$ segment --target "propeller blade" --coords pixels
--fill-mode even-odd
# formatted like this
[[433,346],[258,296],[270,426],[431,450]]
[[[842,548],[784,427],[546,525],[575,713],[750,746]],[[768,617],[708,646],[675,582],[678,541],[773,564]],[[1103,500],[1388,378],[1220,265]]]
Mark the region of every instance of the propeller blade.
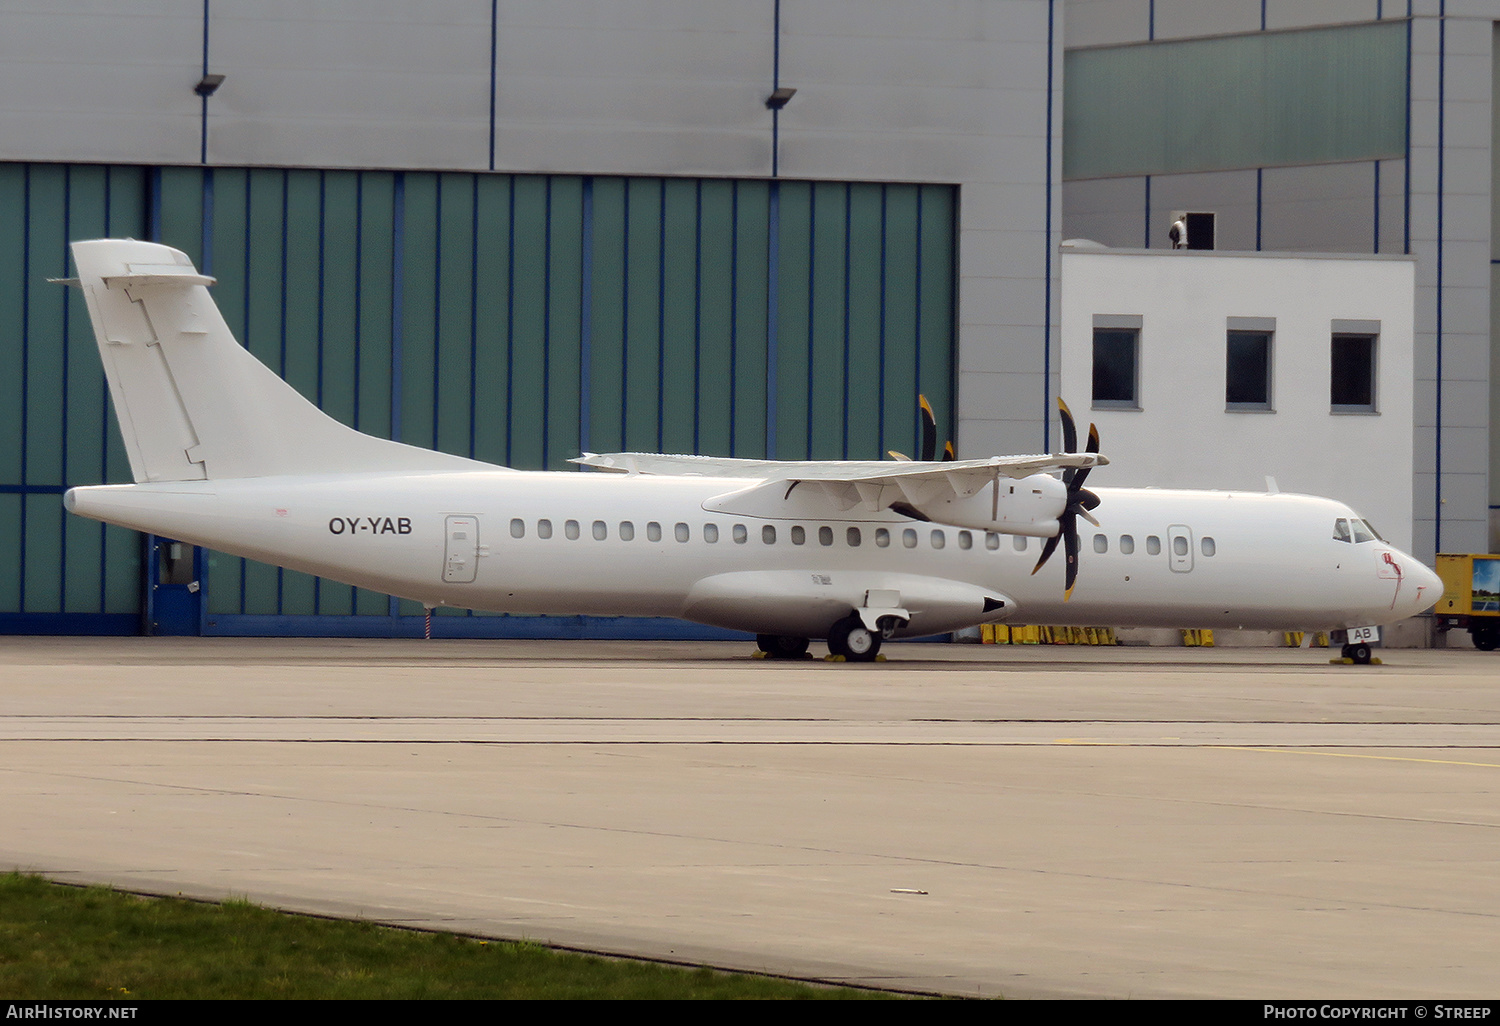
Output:
[[924,395],[919,395],[919,404],[921,419],[921,431],[922,437],[920,459],[927,462],[933,461],[936,457],[937,441],[937,426],[935,416],[931,407]]
[[910,462],[911,458],[895,450],[888,450],[888,456],[892,459],[897,461]]
[[1068,406],[1062,398],[1058,396],[1058,400],[1063,437],[1063,451],[1071,453],[1076,451],[1077,437],[1074,419]]
[[1058,534],[1047,539],[1041,554],[1031,573],[1033,576],[1040,570],[1057,547],[1062,531]]
[[945,442],[942,459],[944,461],[953,461],[956,457],[955,450],[952,440]]
[[1066,555],[1065,588],[1065,602],[1069,600],[1076,581],[1079,563],[1079,539],[1075,530],[1076,522],[1073,517],[1068,517],[1069,522],[1065,526],[1065,549]]

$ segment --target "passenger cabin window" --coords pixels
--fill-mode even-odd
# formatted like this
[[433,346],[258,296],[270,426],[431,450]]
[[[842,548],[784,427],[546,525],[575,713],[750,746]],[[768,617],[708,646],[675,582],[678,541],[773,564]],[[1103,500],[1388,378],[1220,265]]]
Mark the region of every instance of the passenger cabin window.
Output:
[[1135,546],[1133,536],[1127,534],[1120,537],[1119,546],[1120,552],[1127,555],[1133,554]]
[[1093,548],[1096,553],[1107,553],[1108,549],[1108,541],[1107,536],[1100,534],[1096,534],[1093,539]]
[[1177,556],[1186,556],[1189,550],[1189,546],[1187,538],[1181,535],[1177,535],[1172,538],[1173,550]]
[[735,544],[745,544],[748,538],[748,531],[744,524],[734,524],[732,530],[732,537]]
[[621,540],[626,541],[631,541],[634,537],[634,531],[633,522],[627,521],[619,523],[618,534]]
[[849,547],[859,547],[862,542],[862,538],[860,529],[856,527],[849,527],[846,531],[846,541]]
[[903,530],[902,541],[905,548],[915,548],[918,543],[918,536],[916,530],[909,528]]
[[577,540],[580,536],[580,526],[577,520],[569,520],[565,522],[564,529],[565,537],[569,540]]
[[1018,552],[1024,552],[1027,548],[1027,536],[1015,535],[1012,540],[1013,549]]
[[963,530],[958,533],[958,540],[959,548],[963,550],[967,550],[972,548],[972,535],[970,531]]
[[592,535],[595,540],[600,541],[606,540],[608,536],[607,525],[604,521],[594,521],[592,525]]
[[776,540],[776,530],[774,525],[763,525],[761,533],[763,543],[769,545],[775,544]]
[[1000,537],[998,533],[992,532],[987,532],[985,536],[985,545],[987,550],[994,551],[999,550],[1000,542]]
[[1146,543],[1147,553],[1150,555],[1159,555],[1161,551],[1161,544],[1158,536],[1147,536]]
[[719,531],[717,525],[712,523],[706,523],[703,528],[703,538],[706,543],[717,543],[719,535]]
[[679,522],[674,527],[674,538],[680,543],[687,543],[690,539],[690,529],[688,524]]
[[520,539],[525,536],[525,524],[523,520],[519,518],[513,518],[510,523],[510,533],[513,538]]
[[1216,553],[1216,544],[1213,538],[1209,536],[1204,536],[1200,542],[1200,548],[1203,556],[1208,557],[1213,557]]
[[944,549],[946,542],[946,538],[943,530],[933,530],[931,533],[931,544],[934,549]]
[[833,545],[833,533],[831,527],[823,526],[819,528],[818,536],[820,545],[829,546]]
[[537,534],[540,539],[550,539],[552,536],[552,522],[548,519],[543,519],[538,521],[537,528]]
[[796,525],[791,528],[790,536],[791,540],[794,545],[801,545],[805,544],[805,529],[800,525]]
[[660,542],[662,537],[661,525],[657,522],[651,521],[646,526],[646,532],[647,540],[653,542]]
[[875,536],[876,547],[885,548],[890,546],[890,533],[888,529],[884,528],[877,528]]

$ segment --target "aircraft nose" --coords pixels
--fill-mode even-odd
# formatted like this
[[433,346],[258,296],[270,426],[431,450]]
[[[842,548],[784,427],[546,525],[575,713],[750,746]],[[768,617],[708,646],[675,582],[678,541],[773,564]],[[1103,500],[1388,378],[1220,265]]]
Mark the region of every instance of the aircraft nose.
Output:
[[1420,562],[1408,557],[1409,564],[1411,568],[1408,572],[1413,587],[1411,615],[1419,613],[1433,606],[1441,597],[1444,591],[1444,585],[1437,573]]

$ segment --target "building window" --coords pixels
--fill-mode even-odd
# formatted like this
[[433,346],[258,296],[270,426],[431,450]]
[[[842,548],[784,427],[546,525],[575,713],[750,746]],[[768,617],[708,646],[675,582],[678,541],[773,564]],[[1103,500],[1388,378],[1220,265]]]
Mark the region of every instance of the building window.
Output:
[[1139,316],[1117,316],[1095,315],[1093,323],[1092,402],[1093,408],[1139,409],[1139,348],[1142,320]]
[[1376,413],[1376,372],[1377,336],[1370,334],[1355,334],[1333,333],[1331,347],[1331,375],[1330,402],[1332,413]]
[[1232,411],[1268,411],[1272,409],[1271,371],[1272,365],[1272,332],[1261,330],[1229,330],[1227,334],[1225,392],[1226,409]]

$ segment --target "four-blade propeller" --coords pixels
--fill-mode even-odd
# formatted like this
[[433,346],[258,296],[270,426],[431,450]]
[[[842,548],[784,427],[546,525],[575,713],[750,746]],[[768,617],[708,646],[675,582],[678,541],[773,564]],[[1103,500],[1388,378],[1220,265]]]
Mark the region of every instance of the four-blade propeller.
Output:
[[[1036,574],[1046,563],[1062,540],[1065,551],[1065,602],[1069,599],[1077,579],[1080,545],[1076,521],[1080,517],[1096,527],[1100,524],[1090,512],[1100,504],[1099,495],[1083,487],[1092,467],[1063,469],[1062,480],[1067,489],[1065,509],[1059,518],[1059,533],[1046,541],[1040,556],[1031,573]],[[921,421],[921,442],[920,459],[928,463],[937,459],[937,424],[932,408],[924,396],[919,396],[919,409]],[[1077,452],[1077,433],[1074,419],[1066,403],[1059,396],[1058,401],[1063,438],[1063,451],[1070,453]],[[1101,450],[1097,426],[1091,423],[1084,452],[1096,454]],[[955,460],[954,444],[950,441],[945,444],[941,461]],[[909,457],[893,450],[888,454],[898,461],[908,461]],[[996,503],[999,495],[997,476]]]
[[[1098,495],[1082,487],[1092,468],[1086,467],[1079,469],[1065,469],[1061,477],[1067,489],[1065,510],[1059,518],[1059,533],[1047,540],[1032,574],[1040,570],[1055,550],[1061,537],[1065,548],[1065,601],[1070,597],[1077,577],[1079,558],[1079,539],[1077,531],[1077,518],[1081,517],[1095,526],[1100,526],[1090,512],[1100,504]],[[1071,412],[1060,396],[1058,402],[1063,433],[1064,451],[1075,453],[1077,441],[1075,424]],[[1099,453],[1099,437],[1096,426],[1091,423],[1085,452]]]

